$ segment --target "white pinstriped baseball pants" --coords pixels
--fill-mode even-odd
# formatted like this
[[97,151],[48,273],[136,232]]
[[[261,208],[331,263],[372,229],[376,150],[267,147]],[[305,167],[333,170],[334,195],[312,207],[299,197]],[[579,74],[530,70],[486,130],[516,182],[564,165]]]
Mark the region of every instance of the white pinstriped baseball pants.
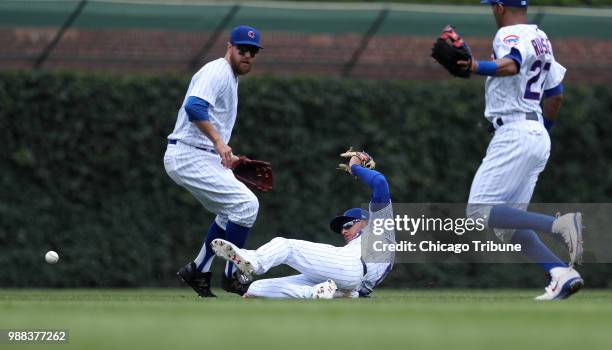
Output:
[[256,219],[259,207],[258,199],[248,187],[234,177],[233,172],[222,165],[218,155],[178,142],[174,144],[169,144],[164,157],[164,165],[167,173],[177,184],[185,188],[209,211],[216,214],[215,222],[225,231],[228,220],[242,226],[252,227]]
[[363,266],[360,259],[360,245],[351,248],[347,247],[335,247],[331,245],[277,237],[254,251],[250,249],[246,251],[249,257],[255,260],[258,267],[256,274],[263,274],[273,267],[284,263],[298,271],[302,274],[287,277],[257,280],[252,283],[247,292],[247,296],[274,298],[310,298],[312,294],[312,287],[329,279],[335,280],[339,290],[352,291],[356,289],[361,285],[363,278]]
[[[480,206],[477,204],[507,204],[516,208],[526,210],[530,201],[540,173],[544,170],[550,154],[550,136],[540,121],[522,120],[503,125],[496,130],[495,135],[488,146],[486,154],[473,180],[469,196],[467,214],[471,217],[488,217],[491,206]],[[494,229],[496,234],[502,241],[508,241],[515,230]]]

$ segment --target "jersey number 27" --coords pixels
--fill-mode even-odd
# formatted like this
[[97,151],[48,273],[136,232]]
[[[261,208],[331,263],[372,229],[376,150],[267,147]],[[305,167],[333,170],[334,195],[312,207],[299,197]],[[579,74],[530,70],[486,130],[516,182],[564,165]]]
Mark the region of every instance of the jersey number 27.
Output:
[[[533,63],[530,69],[530,74],[532,71],[534,75],[528,80],[525,89],[524,98],[526,99],[539,101],[543,87],[544,81],[540,83],[541,73],[549,71],[551,66],[551,62],[546,62],[542,68],[543,61],[538,60]],[[546,76],[546,74],[543,75]]]

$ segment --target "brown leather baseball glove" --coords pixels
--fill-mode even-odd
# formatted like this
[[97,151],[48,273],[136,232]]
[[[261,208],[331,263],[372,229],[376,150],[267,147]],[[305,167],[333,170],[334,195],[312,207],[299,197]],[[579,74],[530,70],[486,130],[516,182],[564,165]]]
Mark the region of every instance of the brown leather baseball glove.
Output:
[[[340,154],[341,157],[350,159],[354,156],[358,157],[361,162],[361,166],[370,169],[374,169],[376,164],[372,157],[364,151],[354,151],[351,146],[346,152]],[[337,169],[345,171],[350,173],[348,164],[339,164]]]
[[231,168],[236,178],[252,189],[256,189],[263,192],[269,191],[273,186],[273,175],[271,163],[263,161],[250,159],[245,156],[238,156],[238,160],[234,162]]

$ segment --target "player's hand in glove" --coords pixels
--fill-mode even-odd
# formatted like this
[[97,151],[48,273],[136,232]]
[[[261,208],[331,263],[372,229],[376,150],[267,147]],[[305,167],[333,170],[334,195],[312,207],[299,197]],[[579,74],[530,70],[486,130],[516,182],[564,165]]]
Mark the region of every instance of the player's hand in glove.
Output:
[[432,57],[440,64],[446,68],[451,75],[463,78],[469,78],[473,63],[471,51],[468,45],[463,40],[458,33],[456,33],[452,25],[447,25],[443,30],[439,37],[433,45],[431,57]]
[[351,146],[346,152],[340,154],[341,157],[345,158],[349,158],[349,163],[347,164],[343,163],[338,165],[338,169],[348,172],[350,174],[352,174],[351,169],[352,164],[358,164],[366,168],[370,169],[374,169],[376,164],[372,157],[364,151],[359,152],[353,150]]
[[273,186],[273,176],[271,164],[268,162],[257,160],[252,160],[244,156],[238,156],[236,160],[234,160],[231,168],[236,178],[251,188],[264,192],[269,191]]

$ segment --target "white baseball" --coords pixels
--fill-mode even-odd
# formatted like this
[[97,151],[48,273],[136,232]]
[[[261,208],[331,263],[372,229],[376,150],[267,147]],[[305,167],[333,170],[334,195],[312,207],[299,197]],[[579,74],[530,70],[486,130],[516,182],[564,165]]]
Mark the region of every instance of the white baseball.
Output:
[[48,251],[45,256],[45,258],[46,262],[50,264],[54,264],[58,262],[59,260],[59,256],[57,252],[53,251]]

